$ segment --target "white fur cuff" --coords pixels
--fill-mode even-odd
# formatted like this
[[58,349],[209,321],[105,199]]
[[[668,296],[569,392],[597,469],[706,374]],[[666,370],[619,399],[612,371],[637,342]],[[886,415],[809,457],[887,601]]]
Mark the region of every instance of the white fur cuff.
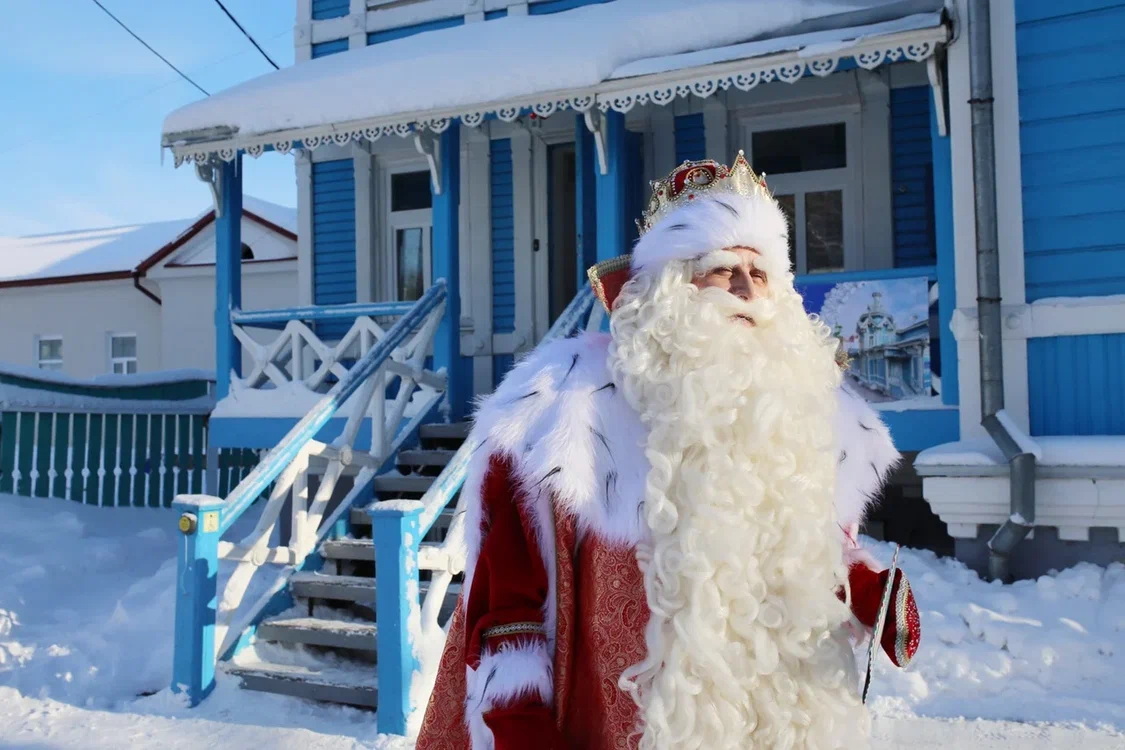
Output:
[[485,652],[476,670],[466,669],[466,703],[465,716],[470,736],[471,750],[494,750],[493,734],[482,717],[494,708],[504,706],[524,697],[536,697],[549,705],[553,698],[553,666],[546,642],[540,641],[505,645],[495,652]]

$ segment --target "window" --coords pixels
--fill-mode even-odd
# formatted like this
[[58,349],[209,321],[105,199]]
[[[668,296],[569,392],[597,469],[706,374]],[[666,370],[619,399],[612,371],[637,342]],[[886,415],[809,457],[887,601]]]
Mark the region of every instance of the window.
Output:
[[248,244],[242,241],[241,246],[241,260],[254,260],[254,253],[252,247]]
[[135,334],[110,334],[110,358],[111,372],[115,374],[133,374],[137,372],[137,342]]
[[858,192],[852,185],[856,159],[849,156],[850,122],[828,122],[823,124],[757,129],[750,123],[749,141],[755,170],[766,175],[768,184],[790,222],[790,259],[796,274],[807,274],[841,271],[852,266],[851,259],[857,251],[854,235],[858,222],[854,207]]
[[61,336],[42,336],[37,338],[37,362],[39,369],[61,371],[63,366],[63,340]]
[[399,301],[416,301],[431,284],[432,200],[429,170],[399,172],[390,174],[390,208],[388,225],[395,293]]

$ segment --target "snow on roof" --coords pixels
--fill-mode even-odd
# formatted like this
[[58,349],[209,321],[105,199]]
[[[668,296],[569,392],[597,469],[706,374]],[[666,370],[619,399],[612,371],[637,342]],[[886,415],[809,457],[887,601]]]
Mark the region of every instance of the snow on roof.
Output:
[[[144,261],[180,238],[200,220],[212,213],[210,209],[190,218],[109,228],[87,229],[21,237],[0,237],[0,282],[52,278],[133,271]],[[247,196],[244,200],[244,210],[296,234],[297,226],[296,210]]]
[[617,68],[609,78],[614,80],[674,71],[689,68],[763,56],[788,51],[800,51],[802,56],[809,57],[830,52],[840,52],[871,37],[932,27],[940,23],[940,12],[917,14],[882,22],[796,34],[666,56],[638,60]]
[[[617,0],[549,15],[517,16],[427,32],[423,44],[416,37],[394,40],[306,62],[261,76],[171,112],[164,121],[165,144],[176,148],[178,157],[192,154],[192,143],[213,143],[237,135],[240,145],[253,137],[315,127],[329,128],[322,135],[302,134],[308,148],[337,136],[346,140],[350,135],[334,125],[383,119],[400,125],[459,115],[474,123],[483,112],[510,110],[514,102],[553,110],[554,102],[567,106],[584,97],[587,108],[594,100],[598,86],[632,63],[740,44],[789,31],[798,32],[875,23],[942,9],[938,0]],[[386,132],[407,132],[390,124],[354,133],[373,140]],[[261,152],[263,142],[251,144],[254,156]],[[277,147],[288,148],[292,143],[281,138]]]

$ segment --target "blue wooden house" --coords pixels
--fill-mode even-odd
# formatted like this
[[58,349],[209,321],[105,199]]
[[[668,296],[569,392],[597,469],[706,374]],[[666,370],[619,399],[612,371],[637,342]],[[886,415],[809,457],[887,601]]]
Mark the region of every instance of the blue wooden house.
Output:
[[[587,265],[628,251],[649,181],[686,159],[728,160],[742,148],[791,215],[794,265],[811,311],[843,311],[880,289],[887,308],[917,310],[876,347],[901,386],[876,401],[908,461],[893,489],[937,515],[958,555],[998,575],[1030,574],[1060,559],[1120,557],[1125,524],[1125,253],[1120,189],[1125,181],[1125,3],[1118,0],[843,0],[830,13],[824,4],[645,0],[297,0],[296,64],[182,108],[165,120],[164,145],[209,185],[217,205],[220,255],[217,270],[218,406],[210,421],[213,447],[269,449],[259,466],[226,497],[180,496],[183,589],[177,602],[175,684],[197,702],[212,689],[217,662],[249,687],[378,708],[379,728],[401,734],[424,702],[464,559],[455,505],[468,453],[463,422],[473,395],[491,391],[517,357],[551,337],[602,324],[582,276]],[[242,174],[254,158],[287,158],[295,158],[299,195],[299,299],[286,310],[242,310],[238,258]],[[307,645],[354,656],[353,668],[263,656],[260,643]],[[249,338],[249,329],[276,331],[272,344]],[[218,591],[219,564],[235,566]]]

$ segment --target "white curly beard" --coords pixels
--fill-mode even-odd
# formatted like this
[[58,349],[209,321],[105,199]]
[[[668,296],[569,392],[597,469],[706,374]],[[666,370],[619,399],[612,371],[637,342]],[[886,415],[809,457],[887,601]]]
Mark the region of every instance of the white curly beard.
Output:
[[[869,721],[857,695],[854,657],[842,630],[849,611],[835,594],[845,577],[833,503],[835,465],[832,426],[839,375],[827,327],[807,317],[789,276],[777,281],[770,297],[745,304],[724,291],[691,286],[691,263],[671,263],[657,275],[639,274],[624,289],[613,311],[610,362],[615,382],[650,430],[645,450],[649,463],[644,510],[652,541],[637,547],[651,616],[646,631],[647,658],[624,672],[621,685],[641,706],[641,748],[667,750],[758,748],[811,750],[865,746]],[[729,319],[739,313],[752,317],[755,327]]]

